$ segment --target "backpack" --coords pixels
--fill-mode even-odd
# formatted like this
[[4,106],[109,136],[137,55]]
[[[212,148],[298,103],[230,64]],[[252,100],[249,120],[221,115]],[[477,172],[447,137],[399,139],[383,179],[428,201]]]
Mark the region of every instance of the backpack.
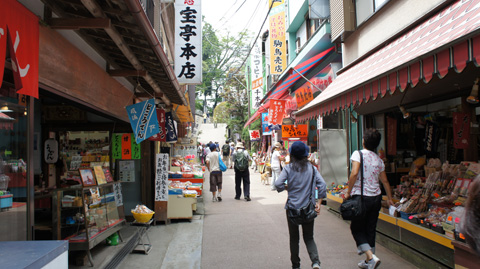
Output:
[[243,172],[244,171],[248,168],[248,158],[245,154],[244,151],[240,152],[237,151],[237,153],[235,157],[235,168],[238,170]]
[[222,152],[224,156],[228,156],[230,152],[230,146],[227,144],[226,144],[222,146]]

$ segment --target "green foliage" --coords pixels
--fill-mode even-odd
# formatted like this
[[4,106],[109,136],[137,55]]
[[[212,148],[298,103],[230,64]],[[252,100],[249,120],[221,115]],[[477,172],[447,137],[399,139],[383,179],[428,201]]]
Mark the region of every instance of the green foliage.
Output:
[[227,102],[223,102],[219,104],[218,104],[214,111],[213,117],[214,121],[214,122],[221,123],[228,123],[230,116]]

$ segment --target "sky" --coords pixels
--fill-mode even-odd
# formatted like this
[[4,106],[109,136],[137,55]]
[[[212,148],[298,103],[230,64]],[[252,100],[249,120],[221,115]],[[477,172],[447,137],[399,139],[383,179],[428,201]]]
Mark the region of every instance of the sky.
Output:
[[[255,34],[253,36],[257,35],[268,11],[267,0],[202,0],[202,12],[205,17],[205,21],[213,25],[214,28],[226,35],[227,32],[234,34],[238,33],[245,29],[247,29]],[[265,21],[264,29],[268,29],[268,21]]]

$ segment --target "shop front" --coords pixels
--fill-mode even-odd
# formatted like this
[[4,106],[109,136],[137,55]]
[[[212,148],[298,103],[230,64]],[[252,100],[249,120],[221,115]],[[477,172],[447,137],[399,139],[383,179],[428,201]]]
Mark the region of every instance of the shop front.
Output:
[[[402,253],[400,246],[405,246],[412,251],[406,257],[416,261],[420,267],[429,266],[433,260],[440,265],[452,268],[464,264],[462,258],[457,256],[457,246],[465,241],[459,227],[462,220],[463,205],[468,196],[469,185],[478,174],[478,69],[477,58],[480,43],[476,23],[469,19],[478,15],[478,10],[469,8],[470,2],[458,2],[431,17],[411,31],[342,72],[332,84],[313,101],[296,114],[299,118],[326,117],[340,112],[347,128],[345,160],[361,143],[362,130],[373,127],[381,132],[382,139],[376,153],[384,160],[388,179],[394,190],[394,196],[397,202],[395,212],[391,216],[386,208],[381,212],[377,230],[380,241]],[[338,183],[328,196],[332,207],[337,210],[345,191]],[[454,34],[444,34],[454,28]]]

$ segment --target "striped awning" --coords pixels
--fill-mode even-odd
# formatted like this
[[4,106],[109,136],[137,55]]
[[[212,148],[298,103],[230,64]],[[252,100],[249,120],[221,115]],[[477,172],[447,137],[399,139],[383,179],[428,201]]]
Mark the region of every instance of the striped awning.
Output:
[[413,88],[421,81],[428,84],[435,75],[443,79],[451,69],[460,74],[471,60],[478,66],[480,58],[480,38],[478,34],[480,25],[480,0],[464,1],[460,0],[453,3],[426,21],[391,43],[340,74],[319,96],[296,113],[297,121],[305,121],[318,116],[332,113],[351,106],[356,106],[368,101],[383,97],[388,93],[393,94],[397,89],[403,91],[409,86]]

